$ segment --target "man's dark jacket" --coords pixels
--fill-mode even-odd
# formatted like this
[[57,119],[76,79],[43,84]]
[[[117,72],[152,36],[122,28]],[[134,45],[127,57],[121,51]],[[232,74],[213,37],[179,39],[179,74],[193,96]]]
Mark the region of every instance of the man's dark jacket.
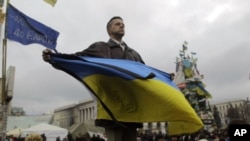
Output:
[[129,47],[124,43],[125,48],[123,52],[123,49],[117,43],[110,39],[108,42],[104,42],[100,41],[101,42],[96,42],[92,44],[86,49],[80,52],[77,52],[76,55],[85,56],[98,57],[103,58],[120,59],[125,59],[139,62],[144,63],[144,62],[141,57],[136,51]]

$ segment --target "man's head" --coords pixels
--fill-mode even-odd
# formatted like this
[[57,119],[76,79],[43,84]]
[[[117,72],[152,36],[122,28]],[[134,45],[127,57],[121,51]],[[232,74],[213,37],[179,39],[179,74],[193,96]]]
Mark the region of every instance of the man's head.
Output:
[[123,19],[121,17],[117,16],[116,16],[114,17],[113,17],[108,21],[107,25],[106,29],[107,27],[107,31],[110,37],[115,39],[117,40],[121,40],[125,33]]

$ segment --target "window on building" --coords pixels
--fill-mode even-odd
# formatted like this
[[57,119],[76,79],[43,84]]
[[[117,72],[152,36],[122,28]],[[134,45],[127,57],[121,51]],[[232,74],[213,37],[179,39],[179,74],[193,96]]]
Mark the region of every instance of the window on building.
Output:
[[157,129],[160,129],[161,127],[161,123],[159,122],[157,122]]

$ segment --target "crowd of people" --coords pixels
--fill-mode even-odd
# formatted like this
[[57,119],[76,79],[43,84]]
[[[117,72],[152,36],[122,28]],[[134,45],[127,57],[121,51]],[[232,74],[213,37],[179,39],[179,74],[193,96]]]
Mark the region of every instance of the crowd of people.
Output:
[[226,130],[219,130],[211,132],[209,132],[206,130],[202,130],[198,132],[193,134],[185,135],[173,136],[169,136],[166,134],[161,133],[163,132],[152,132],[138,133],[137,140],[138,141],[227,141],[228,135]]
[[103,139],[98,133],[97,135],[95,134],[94,133],[90,140],[91,141],[105,141],[104,137]]
[[230,141],[230,128],[234,126],[245,125],[250,125],[250,123],[245,120],[241,119],[233,119],[228,123],[227,127],[222,129],[222,128],[211,131],[210,131],[203,129],[195,133],[186,135],[173,136],[169,136],[160,132],[156,133],[157,132],[147,132],[141,133],[143,132],[138,133],[137,137],[137,141]]
[[42,135],[38,134],[32,133],[34,134],[30,134],[25,137],[19,136],[20,137],[12,136],[14,135],[8,136],[6,137],[6,141],[46,141],[47,139],[46,135],[44,134],[40,134]]
[[[210,132],[207,130],[203,129],[195,133],[191,134],[174,136],[170,136],[166,134],[159,131],[160,132],[142,131],[138,131],[137,134],[137,141],[229,141],[229,127],[232,125],[237,125],[246,124],[250,124],[244,120],[232,120],[228,125],[228,127],[224,129],[220,129],[214,130]],[[102,141],[107,141],[107,139],[102,138],[99,134],[95,134],[91,135],[87,133],[87,135],[76,136],[75,138],[70,134],[64,139],[62,141]],[[31,134],[24,137],[8,137],[6,141],[46,141],[46,135],[44,134]],[[58,138],[54,141],[61,141],[59,138]]]

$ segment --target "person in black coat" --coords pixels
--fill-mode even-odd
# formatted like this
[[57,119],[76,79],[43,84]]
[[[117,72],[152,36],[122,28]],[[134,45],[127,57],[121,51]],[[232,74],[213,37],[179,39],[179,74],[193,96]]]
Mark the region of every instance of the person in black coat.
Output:
[[[138,52],[128,46],[122,39],[125,34],[125,25],[122,18],[118,16],[116,16],[111,18],[108,22],[106,26],[108,35],[109,35],[110,39],[106,42],[100,41],[101,42],[96,42],[90,45],[88,48],[70,55],[85,56],[104,58],[119,59],[123,59],[130,60],[142,63],[144,64],[144,62],[142,58]],[[95,122],[96,126],[104,127],[106,131],[107,137],[112,136],[114,136],[109,138],[115,138],[115,140],[124,141],[136,141],[136,137],[137,133],[136,129],[142,127],[142,123],[122,122],[115,122],[112,120],[100,119],[96,119]],[[47,49],[43,51],[42,56],[44,61],[49,62],[52,51]]]

